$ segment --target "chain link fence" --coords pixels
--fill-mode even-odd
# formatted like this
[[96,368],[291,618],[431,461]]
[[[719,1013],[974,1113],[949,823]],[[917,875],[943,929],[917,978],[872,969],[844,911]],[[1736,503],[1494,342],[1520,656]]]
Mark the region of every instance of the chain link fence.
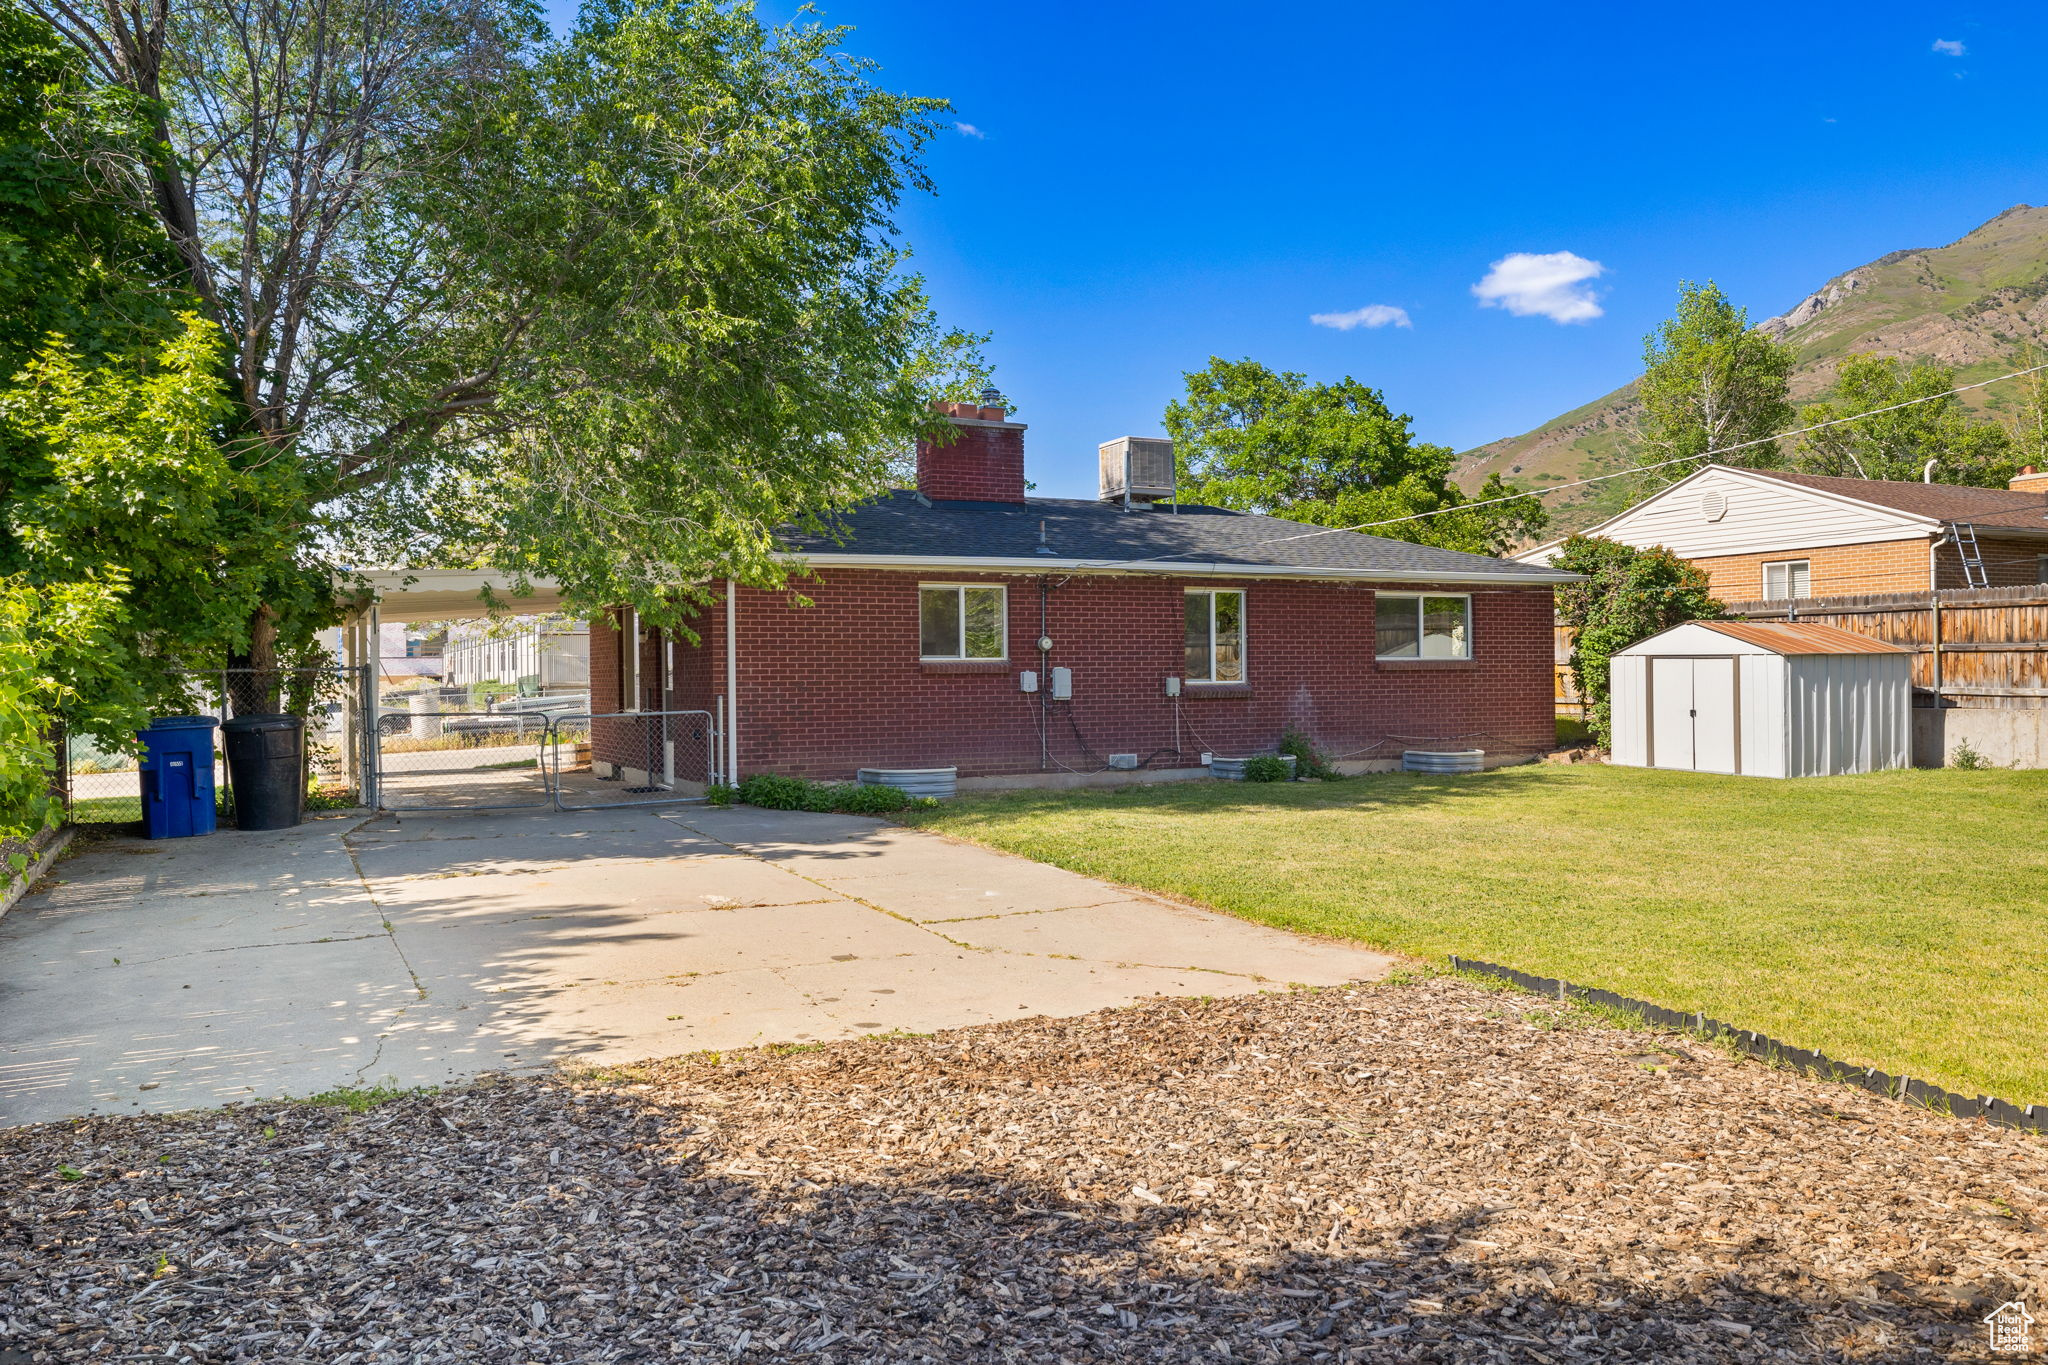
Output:
[[[365,669],[352,666],[298,669],[227,669],[187,674],[189,707],[184,714],[209,715],[221,723],[237,715],[288,713],[305,716],[308,796],[318,803],[354,803],[363,789],[364,730],[360,717]],[[110,746],[89,736],[73,734],[61,743],[59,785],[69,822],[86,825],[128,824],[142,820],[139,745]],[[232,784],[222,755],[220,730],[214,732],[215,785],[219,816],[231,820],[234,811]]]
[[[393,810],[581,809],[698,800],[719,776],[719,726],[710,711],[588,712],[586,696],[511,697],[479,703],[466,688],[377,688],[364,667],[300,670],[231,670],[193,675],[190,712],[217,718],[285,711],[306,717],[307,784],[312,805],[370,805]],[[140,745],[117,749],[74,735],[60,748],[65,763],[59,781],[71,823],[121,826],[141,821]],[[234,817],[233,789],[216,729],[213,750],[219,816],[225,824]]]
[[646,804],[702,799],[706,786],[717,779],[717,726],[711,712],[699,710],[596,713],[564,716],[555,722],[555,741],[549,749],[555,804],[562,810]]
[[382,698],[375,728],[376,805],[391,810],[583,809],[701,799],[713,775],[718,751],[714,718],[706,711],[654,711],[593,714],[577,707],[584,699],[519,698],[478,709],[454,689],[414,689]]

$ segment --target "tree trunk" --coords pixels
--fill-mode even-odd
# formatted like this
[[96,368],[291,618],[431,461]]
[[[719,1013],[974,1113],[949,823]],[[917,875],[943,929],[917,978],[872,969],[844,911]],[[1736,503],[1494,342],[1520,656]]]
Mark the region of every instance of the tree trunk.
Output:
[[277,713],[280,702],[280,679],[276,658],[276,615],[270,604],[262,604],[252,615],[250,622],[250,644],[246,652],[230,656],[226,687],[228,700],[236,715]]

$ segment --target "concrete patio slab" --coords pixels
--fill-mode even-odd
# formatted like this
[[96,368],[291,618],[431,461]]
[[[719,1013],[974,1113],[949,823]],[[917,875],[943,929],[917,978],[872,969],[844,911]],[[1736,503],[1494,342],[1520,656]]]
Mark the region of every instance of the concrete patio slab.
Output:
[[381,1035],[404,1007],[420,998],[389,935],[381,935],[319,944],[268,945],[193,954],[43,978],[26,987],[13,978],[0,985],[0,1117],[14,1122],[92,1112],[163,1112],[276,1095],[306,1095],[365,1081],[377,1063]]
[[583,912],[642,914],[799,904],[844,898],[822,885],[744,856],[729,854],[723,857],[600,863],[523,872],[372,880],[368,885],[379,906],[412,924],[543,915],[561,916]]
[[883,875],[839,875],[831,869],[809,869],[806,874],[832,890],[922,923],[942,924],[949,921],[1098,905],[1129,898],[1129,890],[1061,870],[974,849],[952,847],[942,852],[959,854],[952,858],[923,856],[914,869]]
[[950,948],[916,956],[815,965],[787,970],[781,976],[859,1034],[898,1030],[917,1032],[1040,1015],[1076,1015],[1157,995],[1233,995],[1266,988],[1252,978]]
[[270,834],[230,832],[158,845],[107,839],[58,867],[56,878],[0,922],[0,1123],[185,1107],[378,1083],[437,1084],[487,1071],[576,1061],[606,1064],[665,1054],[1088,1011],[1160,994],[1219,995],[1384,975],[1392,959],[1135,896],[1127,889],[875,819],[753,810],[675,807],[552,814],[527,811],[352,817]]
[[1054,952],[1096,962],[1188,969],[1244,976],[1275,983],[1326,986],[1379,975],[1386,957],[1361,947],[1284,935],[1245,922],[1142,900],[1124,900],[1090,907],[939,923],[932,927],[957,943],[1026,954]]
[[355,864],[342,838],[363,817],[329,816],[288,831],[241,834],[230,840],[196,839],[168,840],[118,839],[80,848],[51,871],[49,898],[42,905],[87,909],[132,907],[142,901],[174,896],[280,892],[299,887],[357,883]]
[[[382,914],[361,882],[287,888],[274,893],[238,891],[220,895],[175,895],[127,900],[112,908],[95,901],[89,913],[73,902],[50,914],[42,932],[24,940],[20,955],[6,954],[7,961],[27,964],[31,975],[67,976],[83,969],[137,964],[246,947],[306,944],[386,934]],[[7,942],[4,927],[0,927],[0,945]]]
[[814,963],[862,961],[919,953],[940,946],[927,933],[848,901],[740,910],[700,910],[650,914],[575,914],[514,919],[445,921],[434,925],[406,926],[401,937],[407,963],[431,999],[458,999],[578,985],[618,986],[753,969],[771,970]]
[[755,969],[687,979],[560,991],[543,996],[515,993],[458,1003],[435,1001],[404,1010],[387,1028],[378,1074],[389,1085],[442,1084],[484,1072],[569,1063],[603,1066],[703,1050],[737,1049],[773,1043],[822,1041],[858,1033],[809,1000],[773,970]]
[[487,839],[536,834],[555,835],[646,830],[674,807],[602,809],[564,812],[537,810],[386,812],[362,820],[350,835],[350,843],[359,847],[374,844],[428,840]]
[[504,836],[360,843],[354,852],[363,876],[372,880],[411,877],[464,876],[476,873],[532,871],[611,860],[623,861],[733,855],[731,846],[664,820],[635,828],[561,833],[526,832]]

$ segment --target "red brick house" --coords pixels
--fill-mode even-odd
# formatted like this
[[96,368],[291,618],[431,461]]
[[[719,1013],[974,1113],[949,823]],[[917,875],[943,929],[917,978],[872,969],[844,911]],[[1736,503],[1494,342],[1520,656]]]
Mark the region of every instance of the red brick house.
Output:
[[[1107,458],[1131,442],[1104,446],[1107,495],[1096,501],[1026,497],[1022,425],[999,408],[947,404],[954,440],[919,446],[916,489],[898,491],[843,516],[836,537],[787,536],[809,571],[799,594],[730,587],[694,621],[695,643],[642,627],[624,610],[591,625],[592,709],[703,711],[719,717],[715,773],[851,778],[859,767],[958,767],[964,786],[1202,775],[1203,756],[1267,753],[1293,725],[1352,770],[1397,765],[1403,747],[1481,747],[1497,763],[1548,750],[1554,742],[1550,676],[1552,585],[1571,576],[1537,566],[1171,501],[1164,486],[1121,492],[1127,466]],[[645,773],[644,743],[609,739],[601,722],[593,754],[600,772]]]

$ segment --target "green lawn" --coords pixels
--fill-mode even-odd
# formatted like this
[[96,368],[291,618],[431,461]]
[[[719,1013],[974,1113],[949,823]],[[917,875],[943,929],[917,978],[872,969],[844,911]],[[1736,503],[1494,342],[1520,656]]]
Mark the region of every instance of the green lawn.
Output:
[[1324,784],[1249,785],[1218,782],[965,797],[908,821],[1097,876],[1204,903],[1266,924],[1345,937],[1435,961],[1452,952],[1696,1011],[1849,1061],[2025,1103],[2048,1101],[2048,772],[1914,771],[1782,782],[1589,766],[1518,767],[1460,779],[1387,774]]

